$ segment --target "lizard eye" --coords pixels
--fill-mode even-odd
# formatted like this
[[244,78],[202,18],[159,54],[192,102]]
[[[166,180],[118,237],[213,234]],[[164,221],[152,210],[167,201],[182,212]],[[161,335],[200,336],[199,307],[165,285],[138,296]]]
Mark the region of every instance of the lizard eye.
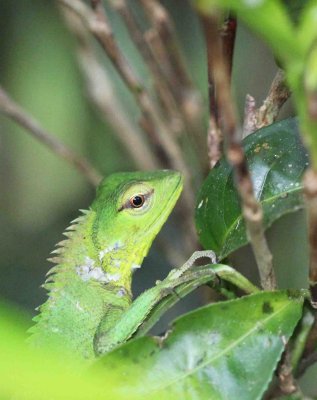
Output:
[[151,206],[152,201],[153,197],[154,189],[147,187],[148,186],[138,184],[137,187],[132,187],[127,190],[123,195],[117,211],[120,212],[126,210],[127,212],[131,212],[135,215],[143,215]]
[[131,197],[129,201],[131,206],[131,207],[136,208],[141,208],[145,201],[145,196],[141,194],[139,194]]

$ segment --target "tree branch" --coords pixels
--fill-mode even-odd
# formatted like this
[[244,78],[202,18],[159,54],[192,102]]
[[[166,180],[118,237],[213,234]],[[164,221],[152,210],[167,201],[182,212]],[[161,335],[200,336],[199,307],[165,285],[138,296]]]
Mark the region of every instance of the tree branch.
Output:
[[202,122],[202,113],[203,107],[200,95],[194,87],[183,60],[179,45],[177,39],[173,22],[166,8],[156,0],[140,0],[140,3],[144,10],[150,24],[150,28],[144,33],[144,37],[153,57],[161,72],[162,77],[166,82],[167,87],[169,88],[175,104],[179,122],[178,133],[184,133],[185,138],[184,142],[195,158],[201,170],[205,171],[207,164],[207,158],[196,156],[205,145],[205,134]]
[[182,103],[187,95],[187,93],[193,89],[192,83],[188,74],[179,50],[178,44],[175,37],[174,27],[168,13],[162,5],[156,0],[139,0],[147,16],[152,25],[152,29],[156,32],[156,36],[160,43],[161,51],[160,59],[164,60],[164,68],[171,87],[174,91],[177,100]]
[[53,152],[57,155],[76,168],[81,174],[85,176],[92,185],[97,186],[102,177],[86,159],[78,155],[41,126],[36,120],[22,109],[18,104],[13,101],[0,85],[0,112],[13,120],[28,131],[31,135],[41,142]]
[[[214,35],[213,19],[207,15],[201,16],[201,20],[204,30],[207,47],[208,79],[209,109],[209,124],[207,140],[208,151],[208,155],[210,163],[210,168],[213,168],[222,155],[222,149],[223,135],[221,131],[216,98],[218,89],[213,79],[213,72],[212,67],[213,63],[212,59],[218,55],[213,53],[215,51],[213,33]],[[226,63],[228,67],[228,74],[229,84],[231,81],[231,77],[236,28],[236,20],[230,16],[225,22],[220,31],[221,41],[221,50]]]
[[[244,137],[253,132],[265,126],[272,124],[278,117],[280,110],[291,94],[291,92],[286,84],[284,72],[279,68],[273,80],[267,96],[262,105],[259,109],[255,109],[255,101],[253,97],[247,94],[245,112],[245,119],[243,133]],[[252,108],[250,106],[252,102]]]
[[210,37],[214,39],[209,44],[213,57],[210,58],[212,77],[217,89],[216,103],[219,114],[219,122],[222,131],[227,142],[227,156],[229,161],[233,167],[237,187],[242,203],[242,209],[247,229],[247,233],[253,249],[258,266],[262,287],[266,290],[274,290],[276,287],[276,281],[272,263],[272,256],[270,251],[264,234],[263,221],[263,212],[260,204],[256,199],[254,195],[252,182],[244,152],[241,143],[237,126],[236,114],[231,95],[230,86],[229,69],[224,56],[219,35],[219,19],[217,15],[209,15],[208,28]]
[[155,58],[149,45],[149,41],[145,39],[144,35],[129,6],[126,0],[112,0],[111,3],[113,7],[121,16],[124,21],[127,28],[136,47],[140,53],[152,76],[156,92],[168,120],[169,120],[171,129],[174,133],[178,134],[186,128],[177,104],[174,98],[169,85],[164,75],[156,58]]

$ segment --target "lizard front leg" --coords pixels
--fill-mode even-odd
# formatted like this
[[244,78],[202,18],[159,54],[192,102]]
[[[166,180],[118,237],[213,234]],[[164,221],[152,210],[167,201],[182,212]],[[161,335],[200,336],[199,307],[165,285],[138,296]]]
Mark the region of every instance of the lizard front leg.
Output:
[[[94,347],[96,355],[101,355],[107,352],[117,345],[126,341],[137,332],[140,326],[146,323],[148,327],[154,323],[147,324],[147,320],[156,321],[162,313],[191,291],[201,284],[211,281],[216,275],[211,268],[207,268],[200,270],[198,266],[192,273],[187,272],[198,258],[209,258],[215,263],[215,254],[210,251],[202,251],[200,252],[195,252],[190,258],[182,267],[172,270],[168,276],[162,281],[158,281],[156,286],[146,291],[142,294],[132,303],[131,307],[118,318],[118,322],[114,325],[107,322],[107,313],[104,317],[96,333],[94,340]],[[157,308],[161,309],[157,314]],[[199,279],[202,279],[199,284]]]

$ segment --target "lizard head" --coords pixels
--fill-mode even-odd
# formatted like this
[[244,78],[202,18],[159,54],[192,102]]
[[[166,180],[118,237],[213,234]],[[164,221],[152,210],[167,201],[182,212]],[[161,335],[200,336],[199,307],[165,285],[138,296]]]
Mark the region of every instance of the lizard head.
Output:
[[96,215],[93,232],[96,247],[100,249],[108,248],[112,246],[125,247],[127,252],[142,252],[139,258],[141,262],[152,242],[171,212],[182,190],[182,177],[180,173],[174,171],[162,170],[163,171],[146,172],[116,173],[103,180],[97,190],[96,200],[92,203],[92,209]]

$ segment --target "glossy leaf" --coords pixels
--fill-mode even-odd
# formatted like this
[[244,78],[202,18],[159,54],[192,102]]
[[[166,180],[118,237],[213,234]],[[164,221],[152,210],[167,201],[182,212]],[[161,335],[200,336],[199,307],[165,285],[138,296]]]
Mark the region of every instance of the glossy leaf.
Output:
[[289,338],[301,315],[302,299],[300,295],[291,296],[288,292],[261,292],[240,299],[209,305],[177,319],[167,337],[158,339],[147,337],[138,338],[105,355],[100,362],[105,369],[109,370],[122,379],[117,391],[121,395],[137,395],[138,399],[205,399],[237,399],[252,400],[259,399],[267,387],[284,347],[285,341]]
[[[261,202],[264,213],[264,224],[266,228],[283,215],[303,207],[302,190],[301,182],[304,170],[308,164],[308,155],[300,140],[296,119],[287,119],[264,128],[247,137],[243,143],[252,177],[256,198]],[[223,159],[210,173],[203,185],[198,196],[196,211],[196,224],[201,244],[206,248],[214,250],[221,259],[247,243],[245,225],[242,217],[239,197],[235,188],[232,167]]]

